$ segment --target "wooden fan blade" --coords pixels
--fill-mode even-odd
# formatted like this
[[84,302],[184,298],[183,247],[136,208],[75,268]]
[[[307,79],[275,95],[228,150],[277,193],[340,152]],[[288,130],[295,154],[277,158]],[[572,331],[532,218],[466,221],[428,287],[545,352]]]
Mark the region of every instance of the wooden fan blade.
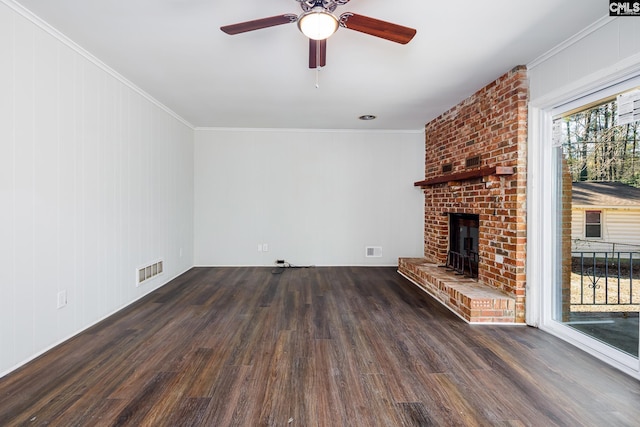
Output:
[[309,68],[314,69],[314,68],[323,67],[326,65],[326,39],[322,40],[317,40],[309,39]]
[[381,38],[402,44],[407,44],[416,35],[416,30],[411,28],[368,17],[347,12],[340,15],[340,25],[345,28],[357,31]]
[[270,27],[285,24],[292,23],[297,21],[297,15],[291,14],[285,14],[259,19],[235,24],[219,27],[222,31],[228,34],[233,35],[246,32]]

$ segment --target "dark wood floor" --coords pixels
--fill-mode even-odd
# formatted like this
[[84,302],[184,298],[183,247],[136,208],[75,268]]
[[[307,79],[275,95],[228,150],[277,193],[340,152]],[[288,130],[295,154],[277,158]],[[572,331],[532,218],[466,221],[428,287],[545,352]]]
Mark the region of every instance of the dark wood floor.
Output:
[[0,425],[100,426],[105,425],[162,426],[420,426],[440,425],[541,426],[637,426],[640,421],[640,383],[547,334],[529,327],[468,326],[420,292],[390,268],[325,268],[289,269],[274,275],[271,268],[195,268],[147,297],[0,380]]

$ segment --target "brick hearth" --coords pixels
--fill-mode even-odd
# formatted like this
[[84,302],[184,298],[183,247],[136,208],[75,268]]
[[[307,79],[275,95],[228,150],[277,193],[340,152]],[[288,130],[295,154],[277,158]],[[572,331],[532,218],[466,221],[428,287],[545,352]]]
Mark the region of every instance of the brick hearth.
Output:
[[457,276],[440,267],[421,258],[399,258],[399,272],[412,282],[427,292],[464,320],[470,323],[515,323],[515,298],[511,297],[500,291],[480,283],[474,279]]

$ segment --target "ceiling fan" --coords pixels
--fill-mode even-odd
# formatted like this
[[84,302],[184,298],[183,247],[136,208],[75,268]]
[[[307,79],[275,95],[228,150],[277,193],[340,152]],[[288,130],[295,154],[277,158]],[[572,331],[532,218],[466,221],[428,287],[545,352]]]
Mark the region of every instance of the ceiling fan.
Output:
[[333,13],[338,6],[345,5],[350,0],[294,0],[299,2],[303,11],[299,16],[294,14],[284,14],[245,22],[223,26],[219,29],[228,34],[233,35],[279,25],[297,22],[300,31],[309,38],[309,68],[325,67],[326,63],[326,41],[340,26],[349,29],[402,44],[409,43],[416,33],[415,29],[352,13],[346,12],[337,17]]

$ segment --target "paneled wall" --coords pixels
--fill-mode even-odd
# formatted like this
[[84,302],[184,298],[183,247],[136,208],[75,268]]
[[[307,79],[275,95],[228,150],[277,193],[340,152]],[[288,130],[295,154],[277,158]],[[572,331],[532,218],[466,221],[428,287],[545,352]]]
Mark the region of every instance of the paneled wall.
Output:
[[559,101],[566,102],[573,97],[585,96],[584,90],[593,90],[596,81],[607,81],[609,85],[618,78],[628,75],[631,70],[637,70],[640,56],[640,19],[624,17],[615,18],[607,17],[602,19],[528,65],[530,84],[531,101],[538,106]]
[[[146,294],[193,265],[193,128],[59,34],[28,14],[0,2],[0,375]],[[136,269],[158,260],[163,260],[164,273],[136,287]]]
[[[420,132],[384,132],[289,130],[226,130],[202,129],[195,132],[195,265],[274,265],[276,259],[283,259],[296,265],[397,265],[399,256],[419,256],[422,252],[423,195],[411,184],[424,173],[424,134]],[[366,257],[365,249],[369,246],[383,248],[379,257]]]

